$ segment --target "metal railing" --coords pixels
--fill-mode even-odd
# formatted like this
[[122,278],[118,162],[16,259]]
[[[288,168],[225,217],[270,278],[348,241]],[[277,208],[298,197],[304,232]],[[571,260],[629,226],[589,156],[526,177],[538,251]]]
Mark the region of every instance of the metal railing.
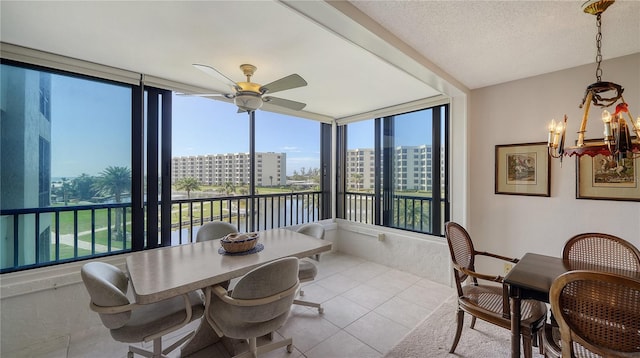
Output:
[[[431,212],[433,202],[432,197],[398,194],[392,196],[392,202],[390,206],[391,212],[387,214],[389,223],[387,226],[407,230],[426,233],[432,233]],[[375,224],[377,217],[379,223],[383,223],[383,212],[376,212],[375,195],[371,193],[346,192],[344,198],[345,198],[343,219],[370,224]],[[385,207],[384,203],[381,203],[380,208]]]
[[[319,220],[322,209],[322,192],[298,192],[278,194],[257,195],[253,197],[249,196],[242,196],[207,198],[172,200],[172,232],[176,234],[172,239],[172,245],[194,242],[197,229],[204,223],[216,220],[232,223],[241,231],[247,232],[301,224]],[[174,211],[178,213],[180,219],[173,218]],[[252,217],[246,213],[253,213]]]
[[[0,230],[2,242],[0,249],[0,273],[16,271],[126,252],[131,251],[131,203],[65,206],[38,208],[0,210]],[[231,222],[241,231],[262,230],[279,227],[296,225],[319,220],[322,212],[322,192],[316,191],[248,196],[235,196],[172,200],[171,244],[176,245],[193,242],[198,229],[204,223],[215,220]]]

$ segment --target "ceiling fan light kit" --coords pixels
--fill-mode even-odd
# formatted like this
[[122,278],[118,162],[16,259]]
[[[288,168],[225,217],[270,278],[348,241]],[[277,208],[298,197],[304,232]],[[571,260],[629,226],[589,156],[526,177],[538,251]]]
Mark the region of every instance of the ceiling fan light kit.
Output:
[[244,111],[254,111],[262,107],[263,101],[260,95],[252,92],[241,91],[237,93],[234,99],[234,103],[238,106],[239,110]]
[[246,82],[235,82],[214,68],[210,66],[198,64],[194,64],[195,67],[215,78],[224,82],[231,88],[232,93],[222,93],[219,95],[229,99],[233,99],[238,108],[238,112],[252,112],[261,108],[264,102],[268,102],[273,105],[279,106],[298,111],[302,109],[307,105],[303,103],[270,96],[262,98],[264,94],[277,92],[300,87],[306,86],[307,82],[299,75],[293,74],[272,82],[266,85],[261,85],[250,81],[257,68],[256,66],[249,64],[241,64],[240,68],[246,77]]

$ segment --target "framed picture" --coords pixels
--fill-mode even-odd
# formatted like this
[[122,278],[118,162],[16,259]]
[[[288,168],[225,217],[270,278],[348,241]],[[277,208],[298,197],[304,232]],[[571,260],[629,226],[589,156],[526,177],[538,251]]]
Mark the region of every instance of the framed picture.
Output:
[[576,198],[581,199],[598,199],[607,200],[640,201],[640,182],[639,178],[640,164],[640,158],[633,159],[627,158],[617,161],[609,156],[599,154],[593,157],[585,155],[576,159]]
[[540,196],[550,197],[550,163],[546,141],[538,143],[515,144],[505,145],[496,145],[495,150],[495,194],[502,194]]

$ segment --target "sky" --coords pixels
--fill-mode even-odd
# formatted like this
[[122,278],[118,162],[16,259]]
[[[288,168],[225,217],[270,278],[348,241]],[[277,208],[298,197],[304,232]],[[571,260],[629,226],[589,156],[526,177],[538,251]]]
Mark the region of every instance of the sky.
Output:
[[[98,175],[108,166],[122,166],[131,167],[131,99],[128,87],[52,74],[51,107],[51,128],[52,178],[72,178],[83,174]],[[172,99],[172,157],[230,153],[249,153],[249,117],[247,113],[238,113],[235,104],[194,96],[174,95]],[[256,151],[286,153],[287,159],[287,176],[303,168],[320,168],[320,122],[257,110],[256,115]],[[396,145],[419,145],[431,142],[430,121],[425,121],[425,111],[401,115],[403,121],[396,121]],[[348,148],[374,148],[373,119],[349,124],[348,135]]]

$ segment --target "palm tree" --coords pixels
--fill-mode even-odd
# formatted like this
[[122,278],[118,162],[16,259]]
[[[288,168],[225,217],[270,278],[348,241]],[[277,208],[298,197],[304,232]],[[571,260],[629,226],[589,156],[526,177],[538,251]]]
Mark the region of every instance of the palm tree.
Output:
[[[198,180],[192,177],[188,177],[177,180],[174,185],[177,190],[185,190],[187,193],[187,198],[190,199],[190,191],[200,190],[200,184]],[[190,202],[188,206],[189,210],[188,211],[189,218],[192,218],[193,203]],[[189,233],[189,237],[191,237],[191,233]]]
[[185,190],[187,193],[187,197],[189,200],[190,196],[190,192],[193,191],[200,190],[200,184],[198,180],[194,178],[190,177],[188,177],[177,180],[174,185],[177,190]]
[[[122,200],[122,194],[126,192],[130,192],[131,186],[131,170],[127,167],[109,166],[95,178],[95,182],[93,184],[93,188],[99,195],[108,196],[114,195],[113,196],[116,203],[120,203]],[[116,209],[115,238],[117,240],[123,240],[125,236],[125,233],[121,226],[125,208],[122,208],[122,214],[119,214]]]

